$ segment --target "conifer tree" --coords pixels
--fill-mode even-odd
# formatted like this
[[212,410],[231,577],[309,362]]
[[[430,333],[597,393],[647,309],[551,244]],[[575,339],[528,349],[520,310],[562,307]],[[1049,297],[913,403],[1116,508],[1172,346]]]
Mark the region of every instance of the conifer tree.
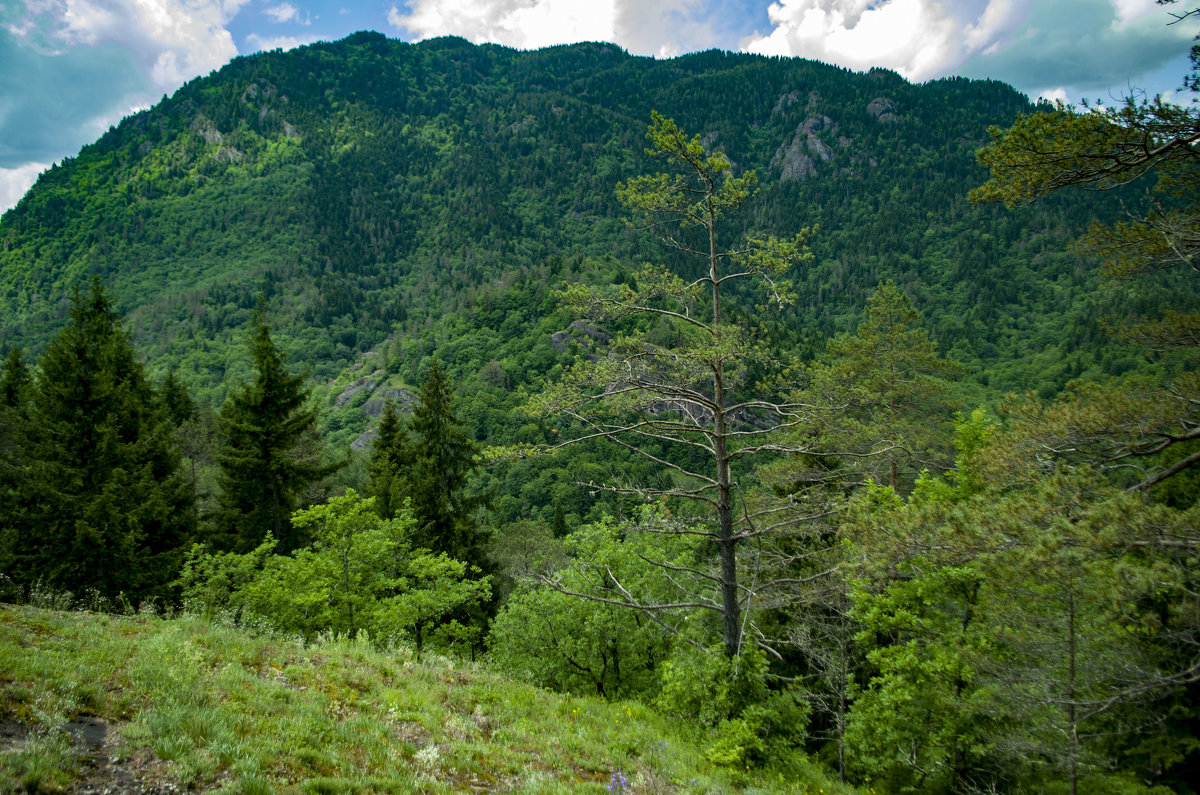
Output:
[[398,414],[394,402],[387,400],[377,428],[377,435],[372,448],[372,455],[368,468],[370,480],[367,495],[375,498],[375,509],[382,519],[394,519],[404,498],[403,483],[400,473],[410,460],[411,454],[407,428],[402,417]]
[[10,569],[9,559],[16,541],[15,528],[2,529],[11,523],[22,500],[22,485],[26,462],[27,400],[30,375],[19,348],[15,347],[8,352],[0,379],[0,573]]
[[422,381],[410,423],[412,434],[411,462],[400,469],[406,481],[403,490],[412,499],[412,508],[417,520],[416,543],[485,570],[489,567],[484,552],[485,538],[472,515],[486,503],[486,497],[466,495],[467,480],[478,466],[476,445],[452,409],[453,388],[436,358]]
[[255,368],[254,379],[231,394],[219,412],[225,440],[218,458],[221,493],[218,515],[219,544],[244,553],[257,548],[270,532],[279,542],[279,552],[288,553],[302,544],[293,529],[290,516],[302,504],[304,492],[338,467],[322,463],[317,441],[315,412],[307,406],[308,391],[303,386],[304,376],[289,374],[272,340],[261,302],[250,335],[250,346]]
[[842,422],[844,432],[861,437],[862,442],[882,449],[879,455],[863,459],[887,464],[883,479],[894,490],[910,486],[918,471],[935,463],[923,452],[938,444],[938,417],[946,415],[944,397],[949,385],[943,378],[956,372],[958,366],[939,355],[920,314],[906,294],[890,280],[881,284],[867,302],[867,320],[855,333],[840,335],[827,344],[828,367],[816,374],[819,386],[843,392],[847,414],[858,422]]
[[[780,432],[805,420],[809,409],[781,394],[776,378],[761,386],[751,384],[754,370],[785,371],[760,342],[758,324],[736,322],[729,317],[728,295],[738,281],[763,300],[762,308],[786,306],[793,298],[785,272],[811,258],[805,244],[811,229],[790,240],[747,236],[726,248],[723,236],[734,228],[728,221],[740,212],[756,190],[757,178],[753,170],[735,177],[731,161],[723,153],[707,151],[697,134],[689,138],[672,120],[652,112],[647,153],[668,163],[673,173],[646,174],[617,185],[618,200],[636,213],[668,246],[704,261],[705,273],[691,282],[661,267],[646,267],[635,273],[634,286],[592,288],[570,283],[560,295],[565,302],[596,323],[636,318],[653,321],[673,331],[671,344],[661,346],[651,334],[618,334],[604,359],[581,361],[529,404],[534,412],[576,419],[583,432],[558,446],[599,438],[617,445],[621,455],[640,458],[671,473],[672,484],[589,484],[649,501],[676,499],[708,512],[708,521],[685,527],[650,530],[709,537],[717,551],[717,573],[670,570],[685,591],[680,603],[702,606],[720,615],[724,652],[731,658],[742,653],[745,628],[743,614],[749,593],[738,577],[738,548],[742,542],[774,531],[770,515],[755,516],[739,509],[734,500],[741,491],[737,473],[743,461],[802,450],[779,444]],[[646,603],[615,580],[610,602],[638,609],[658,623],[672,605]],[[759,584],[760,592],[775,586]]]
[[9,352],[5,360],[3,374],[0,378],[0,401],[6,407],[15,408],[23,401],[28,386],[31,380],[29,369],[24,360],[23,353],[19,347],[14,347]]
[[190,493],[163,427],[164,419],[154,389],[149,385],[119,317],[97,279],[86,296],[76,292],[68,326],[50,343],[40,362],[40,370],[29,388],[28,418],[21,421],[28,444],[25,464],[15,482],[16,500],[4,504],[3,569],[25,586],[37,581],[57,590],[94,590],[106,596],[166,595],[166,584],[176,577],[183,546],[193,533]]

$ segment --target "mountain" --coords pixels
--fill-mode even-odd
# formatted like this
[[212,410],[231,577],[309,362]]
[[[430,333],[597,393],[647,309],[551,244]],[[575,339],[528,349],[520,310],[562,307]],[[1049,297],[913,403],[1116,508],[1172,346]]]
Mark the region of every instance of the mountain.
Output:
[[[1116,295],[1097,292],[1098,270],[1066,250],[1089,218],[1113,216],[1118,204],[1109,196],[1059,197],[1021,212],[971,207],[964,196],[987,175],[974,159],[990,125],[1004,125],[1033,108],[1025,97],[1002,83],[954,78],[913,85],[886,69],[857,73],[815,62],[712,51],[663,60],[631,56],[612,44],[579,44],[526,52],[446,38],[410,44],[360,32],[341,41],[241,57],[119,124],[77,155],[44,173],[24,199],[0,219],[0,349],[19,344],[35,356],[65,319],[72,287],[92,273],[106,281],[155,373],[172,365],[193,389],[217,402],[250,371],[241,333],[260,293],[267,298],[282,349],[311,369],[331,433],[349,440],[365,427],[361,415],[337,419],[334,402],[356,409],[378,385],[411,386],[424,358],[437,351],[459,383],[475,383],[489,366],[494,387],[534,383],[566,356],[550,339],[574,319],[556,311],[545,289],[568,278],[622,280],[639,260],[691,267],[644,233],[630,229],[614,198],[616,182],[657,168],[643,150],[650,111],[658,110],[730,157],[737,170],[757,169],[761,190],[743,224],[781,236],[817,224],[813,263],[794,275],[800,301],[775,326],[779,344],[815,353],[829,335],[855,326],[868,292],[890,277],[913,296],[945,352],[970,365],[975,390],[1039,388],[1050,395],[1072,376],[1138,367],[1138,356],[1102,336],[1099,318],[1118,307]],[[1139,301],[1160,305],[1171,292],[1164,287]],[[378,367],[393,377],[360,382]]]

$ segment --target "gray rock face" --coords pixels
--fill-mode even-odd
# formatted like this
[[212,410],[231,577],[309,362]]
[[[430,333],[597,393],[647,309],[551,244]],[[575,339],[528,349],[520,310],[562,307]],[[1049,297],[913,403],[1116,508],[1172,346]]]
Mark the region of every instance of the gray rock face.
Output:
[[[337,400],[339,401],[358,384],[365,384],[347,398],[347,402],[364,389],[370,388],[370,397],[361,405],[361,410],[375,421],[381,416],[388,401],[392,401],[402,414],[411,414],[412,406],[415,401],[415,394],[407,389],[395,387],[379,387],[383,379],[366,378],[356,382],[341,393]],[[356,451],[368,448],[378,436],[377,423],[373,423],[351,443],[351,449]]]
[[198,114],[190,126],[192,131],[200,135],[208,144],[221,144],[223,141],[223,136],[215,126],[212,121],[202,114]]
[[780,180],[784,182],[803,179],[815,172],[815,161],[827,162],[835,158],[835,153],[817,134],[823,132],[833,134],[837,129],[837,124],[829,116],[817,115],[805,119],[798,127],[790,143],[781,145],[772,159],[770,168],[780,168]]
[[834,154],[830,147],[819,138],[814,135],[810,135],[807,139],[807,144],[809,151],[823,162],[833,159]]
[[877,97],[869,102],[866,107],[866,110],[877,118],[877,120],[883,123],[893,123],[899,121],[899,117],[895,112],[895,105],[890,99],[883,97]]
[[401,412],[407,414],[411,413],[413,404],[415,400],[415,394],[407,389],[388,387],[375,391],[362,407],[363,412],[375,419],[379,418],[382,414],[387,401],[392,401]]
[[819,115],[806,119],[800,126],[799,131],[809,135],[824,131],[828,131],[832,132],[836,130],[837,125],[830,117],[823,115]]
[[376,389],[383,380],[383,376],[369,376],[357,380],[346,387],[342,391],[334,400],[334,408],[342,408],[349,404],[355,397],[365,390],[368,395]]
[[773,115],[784,111],[800,100],[800,92],[794,90],[781,96],[774,107],[772,113]]
[[556,332],[551,335],[551,346],[557,353],[563,353],[569,350],[572,345],[577,345],[582,348],[589,359],[596,360],[598,348],[608,345],[612,338],[608,332],[581,319],[571,323],[566,330]]

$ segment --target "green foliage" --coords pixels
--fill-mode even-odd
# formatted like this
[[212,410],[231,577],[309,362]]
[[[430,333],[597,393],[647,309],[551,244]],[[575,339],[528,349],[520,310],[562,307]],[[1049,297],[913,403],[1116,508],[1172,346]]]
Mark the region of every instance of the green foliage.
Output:
[[969,415],[956,411],[954,424],[955,467],[943,477],[935,476],[924,470],[918,477],[911,495],[912,502],[933,501],[957,501],[981,492],[988,486],[979,459],[980,454],[997,432],[998,424],[983,407],[977,407]]
[[767,691],[766,685],[767,659],[762,652],[751,647],[738,657],[730,658],[715,654],[697,654],[695,649],[685,644],[677,644],[670,658],[663,663],[661,692],[657,699],[657,705],[664,711],[697,722],[702,726],[714,727],[741,714],[747,707],[763,699]]
[[[410,458],[401,462],[397,475],[403,482],[402,491],[411,501],[413,513],[417,520],[417,539],[422,545],[477,567],[488,566],[484,550],[487,535],[477,524],[475,512],[486,504],[486,495],[468,494],[468,479],[479,465],[477,446],[454,412],[452,405],[453,387],[444,374],[438,361],[434,359],[421,383],[409,426],[412,436],[411,444],[402,453],[394,449],[400,442],[393,442],[393,450],[386,454],[398,459],[406,452]],[[404,431],[397,431],[392,435],[398,439]]]
[[865,321],[855,333],[836,336],[827,343],[823,368],[815,369],[809,391],[817,396],[824,392],[845,406],[838,423],[845,428],[826,432],[832,437],[842,436],[845,441],[833,441],[830,446],[848,450],[867,448],[874,453],[865,465],[879,470],[892,490],[907,490],[917,467],[937,455],[940,441],[937,431],[940,417],[945,415],[945,396],[950,387],[946,379],[959,371],[957,365],[939,355],[920,314],[910,298],[891,281],[879,285],[868,301]]
[[107,597],[165,596],[196,523],[189,485],[178,467],[178,452],[170,445],[159,397],[146,379],[120,318],[97,279],[86,294],[76,291],[70,321],[46,349],[33,382],[23,375],[19,355],[10,354],[5,372],[16,405],[3,405],[0,430],[22,446],[0,452],[3,542],[0,546],[0,571],[27,588],[37,581],[54,590],[84,591],[92,588]]
[[688,546],[669,539],[632,532],[632,525],[605,520],[579,528],[563,541],[573,563],[553,573],[540,573],[541,584],[521,585],[501,609],[492,625],[490,645],[494,658],[509,671],[521,672],[530,679],[562,691],[598,695],[612,699],[651,695],[658,688],[659,667],[671,647],[671,635],[650,616],[613,603],[621,589],[668,602],[674,594],[659,568],[650,562],[668,556],[679,563],[688,558]]
[[185,603],[208,614],[229,613],[259,617],[280,631],[314,637],[323,631],[354,635],[361,631],[376,639],[413,639],[419,652],[433,626],[447,614],[485,602],[490,596],[489,582],[466,564],[412,545],[416,519],[403,507],[393,519],[381,519],[373,502],[349,489],[346,494],[293,514],[292,524],[311,535],[312,543],[295,551],[292,556],[275,555],[273,538],[249,553],[212,553],[196,546],[189,555],[181,581]]
[[958,790],[964,781],[979,774],[980,760],[987,757],[991,737],[1004,722],[995,698],[977,680],[976,667],[990,640],[975,619],[982,576],[971,567],[947,567],[930,570],[900,569],[899,580],[878,594],[859,589],[854,592],[854,616],[863,627],[857,639],[868,646],[867,658],[877,672],[856,697],[845,734],[850,768],[895,792],[937,792]]
[[216,537],[222,545],[244,553],[258,546],[268,534],[275,538],[285,553],[301,545],[301,536],[295,532],[289,517],[306,497],[310,488],[337,467],[322,464],[314,411],[307,405],[308,397],[303,375],[289,375],[271,337],[270,327],[266,323],[264,306],[258,306],[249,340],[254,366],[254,378],[232,394],[221,408],[221,424],[225,442],[219,455],[221,495]]
[[383,519],[393,519],[402,504],[404,483],[401,474],[408,464],[412,455],[407,442],[407,431],[393,401],[388,400],[376,429],[376,438],[372,446],[371,457],[368,468],[370,480],[367,493],[375,499],[376,509]]
[[[1189,542],[1176,549],[1179,530],[1194,513],[1146,503],[1140,496],[1108,487],[1095,473],[1051,474],[1027,489],[986,490],[962,499],[864,502],[842,529],[860,563],[854,610],[873,670],[854,701],[847,732],[848,760],[860,776],[919,791],[957,791],[965,780],[1042,789],[1101,774],[1137,742],[1138,726],[1179,695],[1174,678],[1181,659],[1173,656],[1192,622],[1170,607],[1190,589]],[[1177,752],[1180,760],[1190,752],[1160,735],[1162,760]],[[1101,739],[1110,734],[1123,740],[1112,745]]]

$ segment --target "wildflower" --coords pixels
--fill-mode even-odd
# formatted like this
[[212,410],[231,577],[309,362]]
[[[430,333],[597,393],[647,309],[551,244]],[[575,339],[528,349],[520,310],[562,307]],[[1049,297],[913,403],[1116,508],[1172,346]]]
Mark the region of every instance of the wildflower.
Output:
[[616,793],[625,793],[629,783],[624,775],[622,769],[615,770],[611,780],[606,788],[609,792]]

